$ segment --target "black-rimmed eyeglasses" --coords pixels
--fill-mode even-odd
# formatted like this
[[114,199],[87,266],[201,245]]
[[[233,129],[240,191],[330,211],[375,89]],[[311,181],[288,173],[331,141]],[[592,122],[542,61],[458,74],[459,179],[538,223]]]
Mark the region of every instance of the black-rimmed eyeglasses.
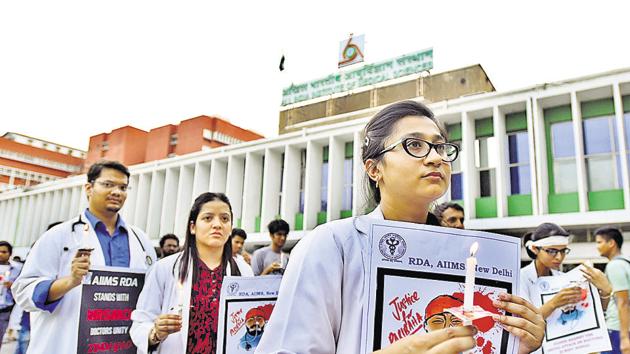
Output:
[[402,144],[403,149],[411,156],[417,158],[423,158],[429,155],[431,148],[435,150],[444,162],[451,162],[457,159],[459,151],[459,147],[457,145],[450,143],[433,143],[417,138],[404,138],[384,148],[379,154],[380,155],[393,150],[397,145]]
[[541,249],[552,257],[556,257],[559,254],[566,255],[570,253],[571,249],[567,248],[562,249],[548,248],[542,248],[541,246]]

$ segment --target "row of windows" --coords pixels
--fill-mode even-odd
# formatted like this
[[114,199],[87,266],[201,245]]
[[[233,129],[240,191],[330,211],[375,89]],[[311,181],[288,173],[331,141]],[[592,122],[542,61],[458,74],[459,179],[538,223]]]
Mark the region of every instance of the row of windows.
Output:
[[67,164],[59,162],[49,160],[37,157],[30,155],[8,150],[0,149],[0,157],[2,157],[14,160],[33,164],[47,167],[59,170],[68,172],[75,173],[80,171],[80,166]]

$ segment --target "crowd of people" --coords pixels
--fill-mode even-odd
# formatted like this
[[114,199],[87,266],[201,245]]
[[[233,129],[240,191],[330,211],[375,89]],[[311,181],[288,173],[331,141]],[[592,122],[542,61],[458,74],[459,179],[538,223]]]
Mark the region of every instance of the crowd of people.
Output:
[[[126,200],[130,173],[124,165],[111,161],[98,162],[90,167],[85,186],[89,206],[76,217],[53,226],[40,237],[32,247],[24,265],[18,267],[9,261],[12,249],[9,243],[0,241],[0,274],[4,274],[0,299],[0,336],[7,329],[11,310],[19,309],[24,330],[18,337],[28,338],[28,327],[35,341],[31,341],[28,353],[75,353],[82,280],[93,266],[146,270],[145,283],[131,318],[130,336],[140,353],[216,353],[220,290],[225,276],[261,276],[276,274],[283,275],[278,300],[255,353],[357,353],[364,329],[362,323],[367,300],[363,251],[367,246],[367,226],[370,220],[388,220],[464,229],[464,209],[456,202],[432,206],[449,188],[452,161],[458,158],[459,146],[448,142],[447,132],[425,105],[412,101],[403,101],[388,106],[375,115],[365,127],[362,155],[369,198],[373,211],[367,215],[335,221],[318,226],[301,240],[289,255],[285,250],[290,225],[284,220],[272,220],[267,227],[271,243],[249,254],[245,249],[246,231],[233,227],[234,217],[230,201],[224,194],[208,192],[198,195],[192,206],[181,238],[173,234],[163,235],[156,249],[142,230],[126,223],[119,212]],[[514,316],[501,315],[496,318],[503,328],[520,340],[519,354],[540,351],[545,331],[545,319],[554,309],[579,301],[579,288],[566,288],[544,305],[529,294],[538,277],[557,275],[569,250],[570,234],[559,225],[545,223],[524,236],[524,245],[533,262],[521,270],[521,288],[518,293],[500,294],[494,306]],[[615,353],[630,353],[628,293],[630,286],[630,261],[620,253],[623,240],[620,230],[609,227],[596,230],[597,251],[610,260],[605,273],[586,263],[582,269],[584,277],[598,289]],[[408,353],[458,353],[475,347],[475,327],[459,326],[406,336],[378,352],[383,354]],[[16,353],[23,353],[26,346],[20,345]]]

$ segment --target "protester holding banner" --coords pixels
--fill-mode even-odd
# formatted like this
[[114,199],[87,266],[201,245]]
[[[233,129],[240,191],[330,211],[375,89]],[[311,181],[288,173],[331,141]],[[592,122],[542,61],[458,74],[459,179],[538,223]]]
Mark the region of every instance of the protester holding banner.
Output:
[[[81,285],[92,266],[108,267],[112,266],[146,271],[157,258],[150,241],[142,231],[125,223],[119,213],[126,200],[130,173],[124,165],[113,161],[106,161],[93,164],[87,174],[87,182],[84,187],[90,206],[78,216],[45,232],[33,246],[20,275],[13,285],[12,289],[17,301],[24,310],[36,314],[31,317],[31,340],[28,350],[30,354],[45,353],[77,353],[79,322],[87,320],[78,316],[82,301],[82,292]],[[80,338],[82,343],[89,338]]]
[[[552,223],[543,223],[532,232],[528,232],[523,238],[526,251],[533,260],[530,264],[521,269],[521,284],[520,295],[539,308],[544,318],[548,319],[558,309],[573,309],[579,302],[584,300],[583,295],[583,289],[577,284],[563,288],[549,299],[543,303],[538,287],[538,281],[540,277],[553,276],[559,276],[563,273],[559,269],[566,256],[571,251],[568,247],[570,240],[570,234],[560,226]],[[612,289],[604,273],[584,263],[582,271],[585,276],[599,291],[603,308],[606,308]],[[535,352],[542,353],[542,349]],[[545,346],[545,351],[549,350]]]
[[[542,276],[552,276],[562,274],[559,270],[564,259],[570,251],[569,246],[570,234],[560,226],[552,223],[543,223],[532,232],[525,235],[523,239],[527,253],[533,260],[529,265],[521,269],[521,284],[520,295],[540,308],[543,317],[547,318],[555,309],[577,303],[581,300],[582,292],[579,286],[565,288],[544,304],[542,304],[536,288],[537,279]],[[606,308],[612,289],[604,273],[588,265],[583,265],[584,272],[587,278],[599,291],[603,307]]]
[[[369,201],[379,205],[368,215],[334,221],[317,227],[296,246],[282,282],[278,299],[267,329],[255,353],[356,353],[361,351],[361,340],[366,330],[364,320],[367,306],[365,253],[368,247],[367,235],[372,221],[385,220],[401,221],[439,226],[437,219],[429,211],[430,206],[448,190],[452,163],[458,156],[458,147],[448,143],[446,132],[425,105],[412,101],[405,101],[390,105],[375,115],[366,126],[362,157],[369,184]],[[410,335],[379,351],[383,353],[458,353],[476,346],[473,336],[476,330],[469,325]],[[529,353],[541,345],[544,333],[544,320],[536,308],[518,296],[502,294],[494,306],[519,316],[497,316],[497,320],[509,332],[520,339],[520,353]]]
[[219,304],[221,289],[224,276],[253,276],[252,269],[242,260],[232,258],[231,239],[233,217],[231,205],[227,197],[221,193],[203,193],[195,200],[189,215],[183,252],[161,259],[147,278],[136,308],[132,315],[133,324],[131,330],[131,336],[138,349],[138,353],[147,353],[153,351],[172,354],[183,353],[215,353],[216,347]]

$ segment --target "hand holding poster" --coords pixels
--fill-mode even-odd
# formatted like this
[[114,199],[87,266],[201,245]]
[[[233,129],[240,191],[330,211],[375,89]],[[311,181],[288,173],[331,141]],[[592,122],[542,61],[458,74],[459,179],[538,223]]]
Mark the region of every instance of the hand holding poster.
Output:
[[537,286],[542,304],[549,302],[558,293],[565,288],[579,286],[583,295],[578,303],[565,305],[554,310],[546,320],[547,324],[543,348],[545,353],[580,353],[595,352],[611,350],[611,346],[605,322],[599,294],[596,288],[587,282],[577,267],[568,273],[538,278]]
[[107,267],[92,267],[83,282],[81,303],[79,316],[78,341],[77,353],[136,353],[137,349],[132,342],[129,333],[129,329],[132,323],[130,318],[144,284],[144,271],[132,271],[127,268]]
[[221,302],[219,310],[219,317],[217,354],[253,353],[261,339],[274,307],[277,298],[282,276],[271,276],[245,277],[225,277],[221,291]]
[[[362,352],[367,353],[384,348],[406,336],[424,333],[445,328],[464,325],[462,320],[446,309],[464,306],[466,260],[470,255],[470,247],[475,242],[479,243],[472,304],[483,311],[498,314],[502,313],[491,304],[502,293],[514,293],[518,288],[521,246],[518,238],[481,232],[442,228],[424,225],[385,221],[372,224],[370,233],[369,298],[365,334]],[[517,340],[506,331],[489,316],[472,321],[479,331],[475,338],[477,346],[472,352],[485,354],[498,353],[518,353]]]

